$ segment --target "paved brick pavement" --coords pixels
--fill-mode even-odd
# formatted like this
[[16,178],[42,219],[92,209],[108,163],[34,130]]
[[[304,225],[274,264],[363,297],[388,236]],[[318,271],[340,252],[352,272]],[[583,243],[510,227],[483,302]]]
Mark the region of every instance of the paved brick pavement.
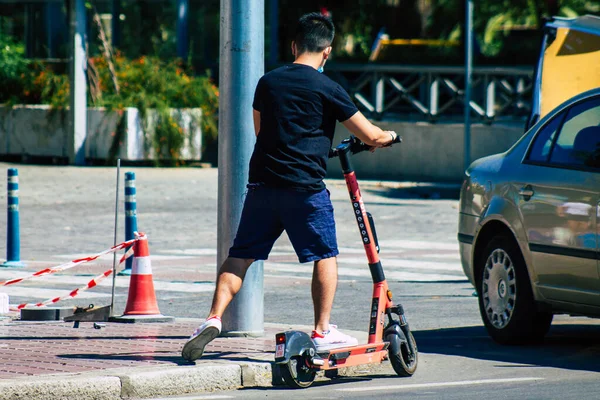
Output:
[[[182,346],[199,321],[177,320],[173,323],[148,323],[138,324],[106,323],[102,329],[95,329],[92,322],[81,322],[78,328],[73,328],[73,322],[44,322],[10,321],[0,321],[0,379],[8,379],[23,376],[35,376],[62,373],[75,373],[125,367],[130,368],[153,366],[168,366],[191,365],[180,357]],[[278,329],[272,326],[265,328],[265,336],[258,338],[218,338],[207,346],[205,356],[198,363],[210,364],[217,360],[256,361],[269,361],[273,360],[274,336]]]

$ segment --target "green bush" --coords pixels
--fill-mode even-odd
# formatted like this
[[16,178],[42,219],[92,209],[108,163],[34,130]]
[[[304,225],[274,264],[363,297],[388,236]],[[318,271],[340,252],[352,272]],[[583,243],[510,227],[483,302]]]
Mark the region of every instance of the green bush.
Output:
[[152,143],[158,158],[177,164],[184,142],[183,131],[169,113],[169,108],[202,108],[201,124],[204,146],[217,140],[218,97],[219,93],[208,72],[203,76],[193,76],[191,69],[186,69],[180,61],[165,62],[156,57],[143,57],[132,60],[117,55],[115,62],[116,78],[119,89],[117,93],[106,59],[100,57],[90,59],[90,67],[97,72],[97,80],[90,82],[90,101],[95,105],[118,110],[128,107],[137,107],[145,118],[150,108],[158,111],[158,119]]
[[26,73],[28,62],[24,56],[25,52],[23,44],[16,43],[10,36],[5,35],[0,32],[0,81],[2,89],[0,92],[0,102],[7,102],[11,100],[19,90],[21,78]]
[[[88,107],[105,107],[111,110],[119,111],[127,107],[135,107],[139,109],[144,123],[149,110],[153,109],[157,111],[157,118],[152,145],[158,159],[172,165],[179,165],[181,150],[185,142],[184,132],[170,114],[169,108],[202,108],[201,124],[204,146],[214,143],[217,137],[218,98],[219,92],[208,72],[203,75],[197,76],[179,60],[163,61],[156,57],[143,57],[133,60],[117,55],[114,64],[115,75],[111,74],[108,63],[104,57],[88,58]],[[8,104],[47,104],[58,110],[63,110],[69,105],[69,76],[57,66],[38,62],[27,62],[23,56],[23,47],[0,35],[0,86],[4,88],[0,93],[0,102]],[[117,92],[114,82],[114,77],[119,87]]]

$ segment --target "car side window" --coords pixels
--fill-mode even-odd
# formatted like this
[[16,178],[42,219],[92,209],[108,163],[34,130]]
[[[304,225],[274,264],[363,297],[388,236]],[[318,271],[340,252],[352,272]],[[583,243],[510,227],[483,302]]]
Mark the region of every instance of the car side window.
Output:
[[534,162],[542,162],[544,163],[548,161],[554,140],[565,113],[560,113],[545,125],[541,129],[536,136],[533,144],[529,153],[528,160]]
[[600,98],[596,98],[576,105],[569,110],[561,129],[555,144],[551,149],[550,163],[553,164],[576,167],[583,167],[600,168]]

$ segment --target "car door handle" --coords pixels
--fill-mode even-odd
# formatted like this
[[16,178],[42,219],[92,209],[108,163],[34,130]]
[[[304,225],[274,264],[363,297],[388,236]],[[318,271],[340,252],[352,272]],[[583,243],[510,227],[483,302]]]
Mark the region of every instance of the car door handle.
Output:
[[534,194],[534,191],[531,185],[526,185],[519,190],[519,195],[525,198],[525,200],[529,200]]

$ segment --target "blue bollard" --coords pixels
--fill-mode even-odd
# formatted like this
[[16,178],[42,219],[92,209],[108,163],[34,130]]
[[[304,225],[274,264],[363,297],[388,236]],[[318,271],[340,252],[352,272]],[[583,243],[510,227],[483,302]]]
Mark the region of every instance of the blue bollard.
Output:
[[[135,172],[127,172],[125,175],[125,241],[134,239],[134,234],[137,230],[137,212],[136,197],[135,176]],[[131,275],[131,272],[133,257],[131,257],[126,260],[126,265],[123,271],[118,275]]]
[[8,174],[7,197],[8,202],[7,215],[7,261],[1,266],[8,267],[20,267],[25,266],[20,260],[20,248],[19,213],[18,184],[18,170],[14,168],[8,168]]

